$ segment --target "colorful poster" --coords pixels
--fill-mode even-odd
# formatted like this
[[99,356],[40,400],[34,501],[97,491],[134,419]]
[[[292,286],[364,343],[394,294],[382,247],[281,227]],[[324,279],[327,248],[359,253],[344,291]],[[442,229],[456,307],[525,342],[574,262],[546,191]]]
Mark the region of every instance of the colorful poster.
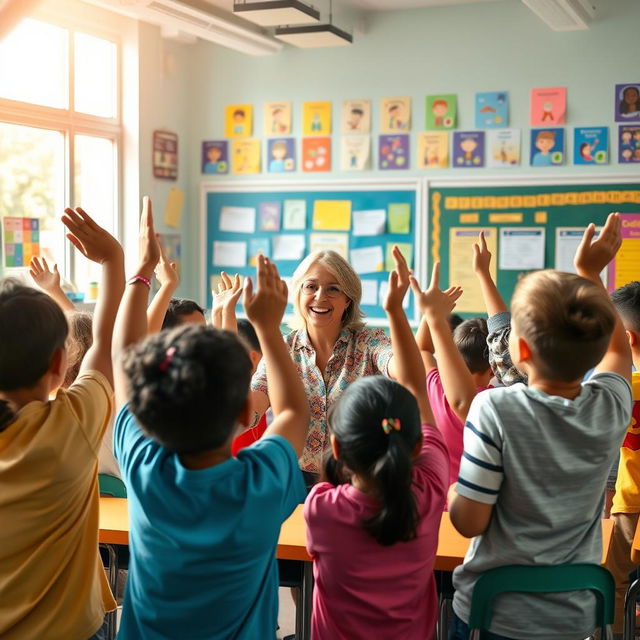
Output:
[[306,200],[284,200],[283,225],[283,229],[288,230],[302,230],[306,229]]
[[247,139],[243,140],[232,140],[232,174],[253,174],[260,173],[261,169],[261,141],[258,139]]
[[269,102],[264,105],[264,136],[281,136],[291,134],[291,102]]
[[345,100],[342,104],[342,133],[346,134],[365,133],[370,133],[371,129],[371,104],[370,100]]
[[615,90],[615,122],[640,122],[640,83],[627,83],[625,84],[617,84]]
[[249,240],[249,266],[257,266],[257,262],[258,254],[268,258],[270,257],[270,239],[267,237],[257,237]]
[[320,102],[303,102],[303,135],[310,136],[327,135],[331,133],[331,126],[332,104],[330,101],[324,101]]
[[331,137],[306,137],[302,139],[302,170],[305,172],[325,172],[331,170]]
[[519,129],[507,129],[497,130],[487,131],[487,166],[493,168],[499,168],[516,167],[520,164],[521,132]]
[[179,276],[181,275],[181,235],[170,233],[168,234],[158,234],[159,241],[169,262],[176,264],[176,270]]
[[406,234],[410,233],[411,209],[411,205],[408,203],[392,203],[388,205],[388,221],[389,233],[396,234]]
[[476,93],[475,127],[479,128],[503,128],[508,126],[508,92],[486,92]]
[[435,132],[423,132],[419,134],[418,141],[418,161],[417,163],[419,168],[447,168],[449,165],[449,135],[447,131],[437,131]]
[[620,215],[622,226],[622,244],[616,255],[615,259],[609,264],[609,276],[608,280],[610,290],[616,289],[638,279],[638,275],[640,272],[640,213],[626,213]]
[[341,140],[341,169],[344,171],[361,171],[369,168],[370,162],[371,135],[349,136],[343,136]]
[[636,163],[640,162],[640,126],[619,126],[619,162],[624,164],[629,163]]
[[261,202],[259,206],[259,231],[279,231],[281,224],[281,207],[280,202]]
[[290,172],[295,170],[295,138],[275,138],[267,140],[268,152],[268,171],[273,173]]
[[530,124],[535,127],[546,126],[553,126],[565,123],[566,103],[566,87],[556,87],[554,88],[535,88],[531,90],[531,105]]
[[314,202],[312,226],[314,230],[350,231],[351,227],[351,200],[317,200]]
[[439,94],[437,95],[428,95],[426,98],[426,129],[453,129],[456,127],[457,113],[457,96],[454,94]]
[[385,271],[391,271],[395,268],[395,264],[392,253],[394,246],[398,246],[401,253],[404,257],[409,268],[412,269],[413,248],[413,244],[409,243],[395,242],[390,242],[386,244],[385,265]]
[[201,170],[203,174],[227,174],[229,171],[228,146],[228,141],[224,140],[215,140],[213,141],[204,141],[202,144],[202,168]]
[[346,233],[311,233],[309,240],[309,252],[331,250],[336,252],[347,261],[349,258],[349,235]]
[[40,230],[38,218],[18,217],[2,217],[3,235],[3,243],[4,267],[28,267],[33,256],[40,256]]
[[608,127],[592,127],[588,128],[574,128],[574,164],[581,165],[608,164],[609,160],[609,155],[608,144],[609,134]]
[[225,108],[225,135],[227,138],[242,137],[248,137],[252,135],[252,124],[253,114],[252,105],[246,104],[244,105],[227,105]]
[[460,132],[456,131],[453,135],[453,159],[452,166],[459,168],[476,168],[483,167],[485,163],[485,133],[482,131],[472,131]]
[[530,157],[530,164],[537,167],[562,165],[564,162],[564,128],[552,128],[550,129],[532,129],[531,134]]
[[153,176],[156,178],[176,180],[178,172],[178,138],[177,134],[165,131],[153,131]]
[[405,134],[399,135],[379,135],[379,142],[378,168],[382,170],[400,170],[409,168],[409,135]]
[[399,98],[384,98],[381,100],[380,115],[380,131],[383,133],[402,133],[410,130],[411,114],[411,98],[407,97],[401,97]]

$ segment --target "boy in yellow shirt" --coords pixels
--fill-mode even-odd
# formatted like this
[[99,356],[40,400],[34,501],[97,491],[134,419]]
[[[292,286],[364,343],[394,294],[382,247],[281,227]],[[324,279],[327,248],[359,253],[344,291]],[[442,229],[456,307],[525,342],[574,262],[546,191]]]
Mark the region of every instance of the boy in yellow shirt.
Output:
[[0,637],[4,640],[84,640],[102,637],[104,613],[115,608],[98,552],[99,498],[97,476],[98,451],[112,412],[111,339],[115,317],[124,286],[123,248],[80,208],[66,210],[63,219],[70,240],[87,258],[102,264],[103,280],[93,322],[93,345],[85,356],[76,381],[67,389],[60,389],[53,401],[48,398],[63,382],[67,361],[65,345],[68,333],[67,319],[58,304],[44,293],[10,280],[0,282],[0,521]]

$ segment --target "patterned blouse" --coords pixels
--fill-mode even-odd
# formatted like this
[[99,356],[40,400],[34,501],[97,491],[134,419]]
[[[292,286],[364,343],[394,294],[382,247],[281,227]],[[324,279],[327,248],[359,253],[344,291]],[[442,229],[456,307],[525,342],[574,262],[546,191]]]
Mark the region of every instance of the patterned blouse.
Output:
[[[380,374],[388,376],[388,367],[392,354],[391,342],[382,329],[359,328],[355,330],[343,330],[336,341],[333,353],[328,361],[324,378],[316,363],[316,353],[305,330],[294,331],[286,336],[287,344],[304,386],[310,405],[311,419],[307,438],[300,462],[301,470],[317,473],[321,470],[324,450],[329,447],[329,439],[327,433],[327,416],[330,406],[336,402],[348,385],[361,377]],[[266,366],[263,359],[253,377],[251,387],[252,391],[259,391],[268,395],[268,388],[266,374]]]

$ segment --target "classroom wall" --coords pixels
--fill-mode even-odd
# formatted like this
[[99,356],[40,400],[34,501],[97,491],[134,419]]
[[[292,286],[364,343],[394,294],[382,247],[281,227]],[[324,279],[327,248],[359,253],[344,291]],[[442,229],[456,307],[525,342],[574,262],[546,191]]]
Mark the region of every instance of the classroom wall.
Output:
[[[555,33],[518,0],[503,0],[495,2],[411,10],[369,13],[361,25],[364,29],[351,47],[309,50],[285,47],[281,53],[265,57],[248,56],[202,41],[190,47],[189,116],[190,121],[189,192],[190,215],[197,211],[200,186],[205,179],[200,172],[200,147],[202,140],[223,138],[223,111],[226,104],[253,103],[255,133],[262,138],[262,104],[271,100],[293,101],[293,136],[301,137],[301,103],[306,100],[333,100],[333,172],[308,175],[299,171],[280,178],[313,179],[421,175],[435,179],[445,177],[474,178],[523,175],[550,176],[593,175],[595,179],[631,171],[613,162],[607,166],[529,168],[529,89],[538,86],[568,86],[567,156],[572,158],[573,126],[609,126],[611,157],[617,160],[616,125],[613,120],[613,84],[638,80],[636,55],[640,3],[636,0],[609,0],[599,2],[600,18],[588,31]],[[379,99],[386,96],[411,96],[413,100],[411,162],[414,166],[418,132],[424,130],[424,100],[427,93],[458,93],[458,129],[474,129],[474,93],[492,90],[510,91],[510,127],[523,129],[522,148],[523,167],[511,169],[458,169],[381,172],[375,170],[353,173],[339,172],[340,102],[348,98],[371,98],[373,110],[373,141],[374,167],[379,115]],[[270,176],[264,173],[254,176],[225,176],[208,180],[268,180]],[[198,231],[190,226],[184,240],[185,246],[198,247]],[[190,279],[186,285],[191,295],[198,297],[197,279]]]

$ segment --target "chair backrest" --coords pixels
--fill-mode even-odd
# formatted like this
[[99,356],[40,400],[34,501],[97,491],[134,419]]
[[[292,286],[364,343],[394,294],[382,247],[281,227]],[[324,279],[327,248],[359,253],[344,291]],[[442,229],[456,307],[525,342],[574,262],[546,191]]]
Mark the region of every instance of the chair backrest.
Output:
[[593,564],[565,564],[553,566],[528,566],[514,565],[499,567],[482,574],[475,584],[472,596],[468,625],[470,630],[488,630],[491,622],[493,601],[500,594],[509,592],[550,593],[584,590],[590,590],[595,593],[597,602],[596,619],[602,630],[603,638],[606,637],[606,625],[614,623],[614,604],[615,582],[608,570],[601,566]]
[[114,476],[107,474],[98,474],[99,486],[99,490],[101,495],[119,498],[126,498],[127,496],[126,486],[122,480]]

